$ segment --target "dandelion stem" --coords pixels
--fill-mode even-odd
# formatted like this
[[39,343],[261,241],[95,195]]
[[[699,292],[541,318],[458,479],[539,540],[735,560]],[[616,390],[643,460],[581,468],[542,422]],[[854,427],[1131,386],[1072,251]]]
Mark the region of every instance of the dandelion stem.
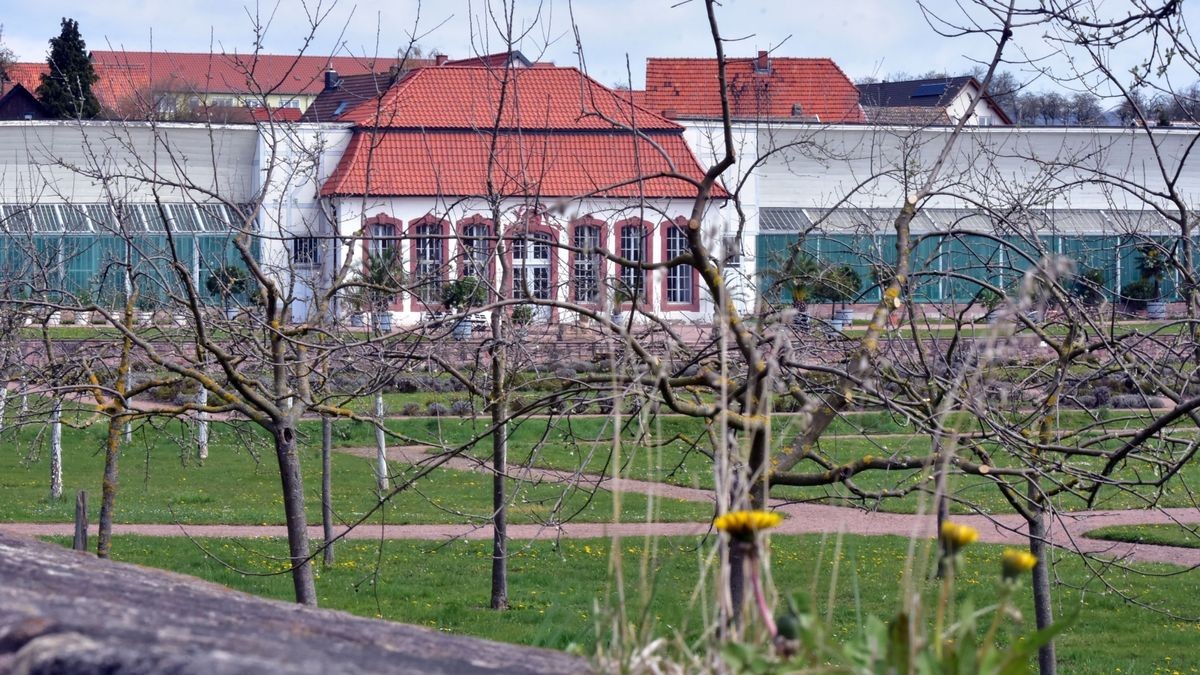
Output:
[[956,567],[955,560],[951,559],[942,578],[942,585],[936,612],[935,629],[933,634],[935,654],[939,659],[942,655],[943,637],[943,629],[945,621],[946,609],[953,586],[953,579]]
[[1012,593],[1012,584],[1003,581],[999,600],[992,621],[979,650],[978,657],[981,658],[990,651],[1001,620],[1006,611],[1008,602]]
[[757,606],[761,616],[770,636],[774,638],[777,634],[777,628],[770,609],[767,605],[759,570],[759,562],[757,544],[751,546],[748,555],[750,567],[751,580]]

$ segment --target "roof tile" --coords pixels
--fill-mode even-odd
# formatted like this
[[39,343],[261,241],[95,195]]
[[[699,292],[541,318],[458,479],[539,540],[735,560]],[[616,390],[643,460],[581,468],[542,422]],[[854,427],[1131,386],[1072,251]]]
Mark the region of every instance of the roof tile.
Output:
[[[497,194],[548,197],[573,197],[591,193],[608,197],[636,197],[691,198],[697,191],[690,181],[672,177],[646,177],[672,169],[669,163],[649,141],[626,134],[602,133],[513,133],[498,135],[492,181]],[[486,194],[492,133],[460,130],[431,131],[383,130],[378,137],[362,129],[356,133],[337,168],[322,188],[323,196],[371,195],[392,196],[456,196]],[[655,133],[652,140],[671,157],[679,171],[697,181],[703,176],[680,133]],[[715,196],[725,196],[720,189]]]
[[[756,58],[739,58],[726,60],[726,80],[731,114],[736,119],[805,119],[827,123],[864,122],[865,118],[858,104],[858,92],[854,85],[835,63],[827,58],[781,58],[768,58],[768,69],[759,70]],[[671,116],[699,118],[718,118],[722,115],[717,59],[651,58],[647,60],[645,95],[648,108]]]
[[492,128],[496,123],[496,113],[503,97],[504,109],[498,125],[503,128],[528,128],[574,130],[613,130],[632,126],[640,129],[680,130],[679,125],[630,103],[629,92],[608,89],[574,68],[562,67],[519,68],[503,70],[480,67],[443,66],[414,69],[378,100],[366,101],[337,119],[368,126],[421,128]]

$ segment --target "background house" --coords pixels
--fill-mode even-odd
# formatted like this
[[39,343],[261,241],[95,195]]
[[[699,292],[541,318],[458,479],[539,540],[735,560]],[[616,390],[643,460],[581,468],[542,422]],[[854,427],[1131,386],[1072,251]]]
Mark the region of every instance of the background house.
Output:
[[[956,125],[969,108],[971,99],[979,95],[981,84],[972,76],[955,77],[938,78],[859,84],[860,102],[869,122],[876,124],[919,125]],[[967,124],[985,126],[1013,124],[1011,118],[989,95],[984,94],[970,115]]]
[[[215,110],[235,108],[263,108],[273,111],[275,119],[294,122],[325,87],[325,71],[332,69],[343,75],[355,75],[423,65],[428,61],[411,59],[404,63],[388,58],[364,58],[341,56],[299,56],[293,55],[110,51],[96,50],[91,52],[93,66],[99,78],[93,89],[107,117],[122,119],[145,119],[151,116],[185,120]],[[48,65],[41,63],[15,63],[9,70],[10,78],[34,93]],[[244,115],[236,121],[250,121],[266,116],[264,111]]]
[[38,120],[48,118],[48,113],[35,96],[19,83],[6,87],[0,82],[0,121],[9,120]]

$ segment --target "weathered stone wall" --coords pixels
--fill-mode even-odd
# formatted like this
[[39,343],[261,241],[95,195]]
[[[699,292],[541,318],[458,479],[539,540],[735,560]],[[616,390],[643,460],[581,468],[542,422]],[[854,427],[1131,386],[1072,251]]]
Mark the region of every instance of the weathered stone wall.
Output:
[[577,673],[588,669],[586,663],[565,654],[447,635],[426,629],[255,597],[182,575],[106,561],[49,544],[0,534],[0,674],[141,675],[155,673],[214,675],[282,673],[345,674],[394,673]]

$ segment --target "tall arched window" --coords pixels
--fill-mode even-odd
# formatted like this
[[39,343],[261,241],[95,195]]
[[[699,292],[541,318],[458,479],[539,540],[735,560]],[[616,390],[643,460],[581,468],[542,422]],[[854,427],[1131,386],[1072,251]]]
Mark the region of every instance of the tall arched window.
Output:
[[[695,295],[693,268],[689,265],[677,265],[667,270],[666,279],[666,303],[692,305]],[[688,251],[688,241],[686,232],[676,225],[668,223],[667,228],[665,248],[665,260],[670,260],[684,254]]]
[[427,303],[440,302],[441,295],[446,266],[446,237],[445,222],[430,216],[410,222],[410,233],[413,240],[413,252],[412,265],[413,287],[415,295]]
[[[619,252],[620,256],[632,262],[644,262],[646,258],[646,230],[640,222],[620,226],[619,235]],[[618,290],[624,294],[634,297],[644,297],[646,272],[638,267],[626,265],[621,267],[620,274],[621,286]]]
[[461,260],[460,276],[472,276],[486,280],[489,275],[490,241],[491,231],[490,222],[476,216],[460,226]]
[[573,245],[580,250],[575,253],[572,268],[573,298],[576,303],[599,304],[600,257],[598,253],[587,253],[600,247],[602,231],[598,225],[579,224],[574,227],[573,238]]

